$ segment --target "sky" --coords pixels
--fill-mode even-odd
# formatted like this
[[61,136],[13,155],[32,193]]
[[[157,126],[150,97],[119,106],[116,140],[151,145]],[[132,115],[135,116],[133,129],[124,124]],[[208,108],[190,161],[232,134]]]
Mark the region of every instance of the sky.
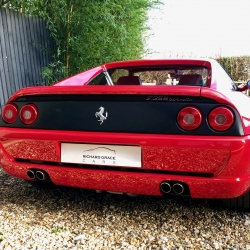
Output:
[[149,12],[149,25],[151,29],[150,36],[147,41],[147,47],[152,53],[145,56],[147,58],[187,57],[206,57],[229,56],[239,56],[246,55],[250,56],[250,0],[162,0],[163,4],[158,9],[154,9]]

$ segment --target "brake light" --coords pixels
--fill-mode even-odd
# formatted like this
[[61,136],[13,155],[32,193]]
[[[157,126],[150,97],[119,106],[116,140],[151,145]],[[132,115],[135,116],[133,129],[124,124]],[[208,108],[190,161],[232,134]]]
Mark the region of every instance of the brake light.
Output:
[[183,108],[180,112],[179,112],[177,117],[177,121],[180,127],[185,130],[194,130],[198,128],[201,124],[202,120],[202,115],[200,111],[195,107],[191,106]]
[[211,111],[208,117],[208,122],[211,128],[217,131],[224,131],[229,129],[233,124],[235,119],[234,116],[233,112],[228,108],[226,107],[217,107]]
[[28,104],[24,106],[23,106],[20,111],[20,118],[23,123],[29,125],[33,123],[34,123],[37,118],[38,114],[38,111],[37,107],[33,104]]
[[16,105],[14,104],[8,104],[5,106],[4,107],[2,111],[2,117],[5,122],[11,124],[9,123],[13,123],[16,119],[18,115],[18,110]]

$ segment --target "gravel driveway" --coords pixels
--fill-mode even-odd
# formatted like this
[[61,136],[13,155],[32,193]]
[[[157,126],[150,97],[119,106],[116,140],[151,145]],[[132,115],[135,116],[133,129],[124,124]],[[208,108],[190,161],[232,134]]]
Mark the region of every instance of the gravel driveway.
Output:
[[209,206],[198,200],[156,197],[140,196],[135,198],[105,193],[98,194],[94,191],[60,187],[49,189],[34,188],[24,181],[10,177],[0,168],[0,249],[105,249],[223,249],[250,249],[250,212],[242,211],[231,211],[221,208],[217,205]]

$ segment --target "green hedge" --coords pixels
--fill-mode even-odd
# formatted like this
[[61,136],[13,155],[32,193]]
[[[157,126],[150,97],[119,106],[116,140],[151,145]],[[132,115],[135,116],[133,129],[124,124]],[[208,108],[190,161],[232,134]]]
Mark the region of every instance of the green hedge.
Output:
[[115,61],[141,58],[144,52],[145,44],[145,32],[148,28],[147,24],[148,16],[148,10],[160,4],[160,0],[31,0],[9,0],[5,7],[21,11],[26,14],[38,16],[46,20],[49,28],[58,48],[54,55],[54,63],[44,69],[44,76],[48,78],[52,82],[60,79],[55,79],[55,75],[63,75],[63,77],[69,76],[92,67],[111,61]]
[[242,82],[240,81],[246,82],[250,77],[250,56],[241,56],[237,57],[223,57],[215,58],[224,68],[229,74],[234,81],[237,81]]

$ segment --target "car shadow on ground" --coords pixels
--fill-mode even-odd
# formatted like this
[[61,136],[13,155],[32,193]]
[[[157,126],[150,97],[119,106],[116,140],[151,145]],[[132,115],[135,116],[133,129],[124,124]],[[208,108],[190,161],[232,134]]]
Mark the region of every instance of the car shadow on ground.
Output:
[[222,207],[220,200],[216,200],[210,201],[198,199],[193,199],[186,197],[171,196],[167,195],[160,197],[140,195],[142,196],[131,197],[126,195],[121,195],[106,193],[108,192],[97,193],[93,190],[80,189],[60,186],[38,187],[33,187],[29,182],[9,176],[0,168],[0,202],[5,204],[28,205],[35,207],[43,207],[48,210],[60,210],[60,207],[68,206],[72,209],[93,209],[102,211],[107,207],[111,207],[115,206],[124,210],[131,211],[141,209],[141,211],[145,210],[150,211],[153,213],[166,213],[166,211],[173,213],[182,209],[200,209],[216,211],[224,211],[233,212],[233,210],[228,210]]

